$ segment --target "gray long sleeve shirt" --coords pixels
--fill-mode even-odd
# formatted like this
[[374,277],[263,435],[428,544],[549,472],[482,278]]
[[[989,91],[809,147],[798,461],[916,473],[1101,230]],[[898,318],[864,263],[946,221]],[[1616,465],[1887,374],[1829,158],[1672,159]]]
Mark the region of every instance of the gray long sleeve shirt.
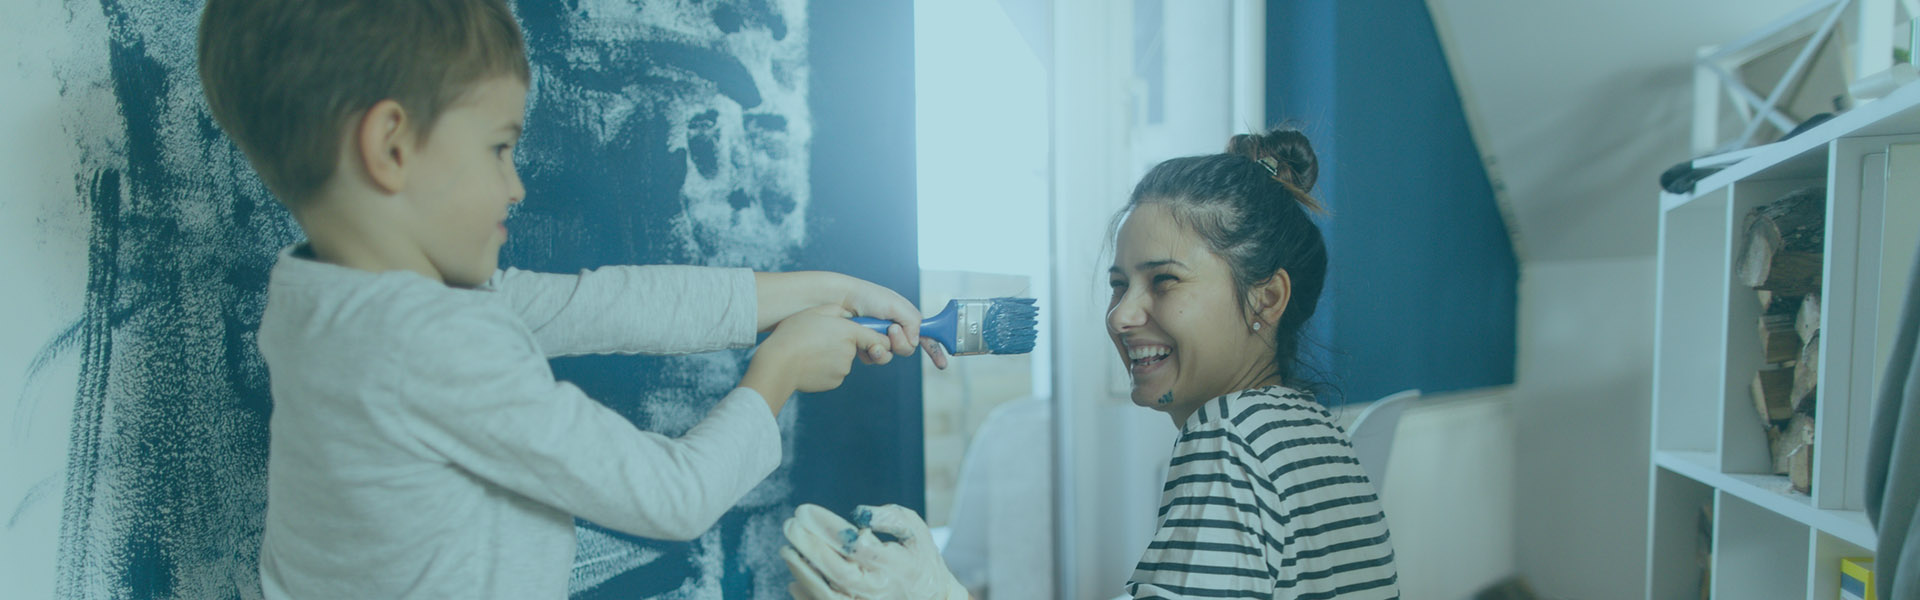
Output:
[[258,343],[269,369],[275,408],[270,421],[269,496],[260,559],[263,590],[267,598],[563,598],[575,552],[574,515],[637,536],[686,540],[698,536],[780,462],[780,432],[765,402],[750,389],[736,388],[697,426],[678,439],[643,431],[549,371],[548,357],[592,353],[687,353],[748,346],[754,342],[757,306],[751,271],[687,267],[610,267],[570,276],[503,270],[484,289],[458,290],[409,272],[371,273],[308,260],[284,251],[273,270]]
[[1920,505],[1920,351],[1920,265],[1917,261],[1910,272],[1909,286],[1887,368],[1878,393],[1869,445],[1866,493],[1866,509],[1878,535],[1875,563],[1875,585],[1879,599],[1920,599],[1920,518],[1915,517]]

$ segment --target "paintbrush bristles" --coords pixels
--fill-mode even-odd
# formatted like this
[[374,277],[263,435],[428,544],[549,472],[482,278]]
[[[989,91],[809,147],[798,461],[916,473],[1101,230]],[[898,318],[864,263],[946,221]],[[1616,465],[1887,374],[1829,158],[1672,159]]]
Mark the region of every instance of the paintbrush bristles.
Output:
[[993,354],[1022,354],[1032,352],[1036,343],[1038,309],[1033,298],[993,298],[989,307],[982,332],[983,339],[987,351]]

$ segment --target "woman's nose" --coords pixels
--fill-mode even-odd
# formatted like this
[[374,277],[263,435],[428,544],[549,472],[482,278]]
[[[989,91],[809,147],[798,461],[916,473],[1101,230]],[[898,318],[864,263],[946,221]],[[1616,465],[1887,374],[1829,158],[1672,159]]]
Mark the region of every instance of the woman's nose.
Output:
[[1122,333],[1143,324],[1145,319],[1145,313],[1136,294],[1123,294],[1110,308],[1106,319],[1110,332],[1117,334]]

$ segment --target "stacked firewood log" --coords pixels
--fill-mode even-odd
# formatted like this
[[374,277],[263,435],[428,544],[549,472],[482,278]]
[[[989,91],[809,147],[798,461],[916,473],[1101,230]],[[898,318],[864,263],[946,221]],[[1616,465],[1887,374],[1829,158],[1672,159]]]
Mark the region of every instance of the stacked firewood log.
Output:
[[1754,375],[1750,389],[1756,410],[1767,429],[1774,473],[1788,476],[1794,489],[1806,494],[1810,489],[1818,370],[1825,204],[1824,188],[1816,187],[1797,190],[1774,202],[1757,208],[1746,218],[1746,251],[1735,257],[1737,279],[1755,289],[1762,309],[1759,321],[1759,351],[1764,364]]

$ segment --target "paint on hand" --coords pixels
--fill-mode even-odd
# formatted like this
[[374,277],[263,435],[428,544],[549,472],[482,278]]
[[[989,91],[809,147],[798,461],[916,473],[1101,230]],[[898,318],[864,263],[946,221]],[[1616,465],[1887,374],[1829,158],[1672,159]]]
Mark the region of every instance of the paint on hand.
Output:
[[859,538],[859,533],[854,529],[849,528],[841,530],[842,546],[842,551],[846,554],[852,554],[854,551],[854,546]]
[[855,509],[852,518],[852,523],[856,526],[863,529],[870,528],[873,516],[872,510],[868,507],[862,506]]

